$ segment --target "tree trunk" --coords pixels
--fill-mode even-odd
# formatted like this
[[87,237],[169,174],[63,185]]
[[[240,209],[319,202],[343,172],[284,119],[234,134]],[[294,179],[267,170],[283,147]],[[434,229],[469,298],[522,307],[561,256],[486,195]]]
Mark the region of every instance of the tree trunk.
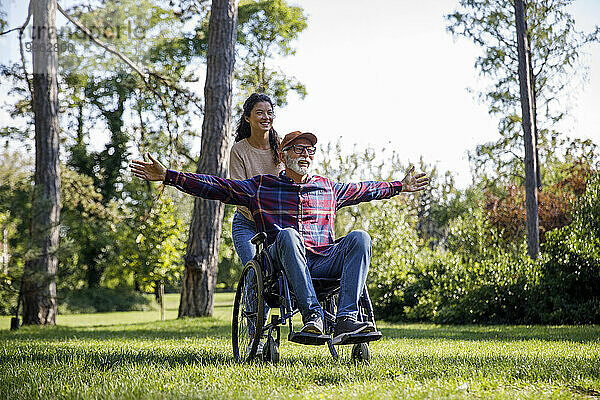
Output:
[[2,231],[3,231],[2,252],[2,269],[4,274],[8,276],[8,265],[9,261],[8,244],[8,230],[5,226]]
[[160,282],[158,289],[158,294],[160,307],[161,321],[165,321],[166,319],[165,309],[164,292],[164,283]]
[[[209,25],[209,37],[207,57],[207,73],[205,87],[205,105],[201,144],[201,152],[197,167],[197,172],[225,177],[227,173],[228,151],[231,133],[230,129],[235,39],[236,35],[237,11],[235,0],[213,0]],[[215,201],[196,198],[190,228],[185,258],[185,266],[178,317],[199,316],[210,316],[213,312],[213,298],[217,274],[218,253],[224,210],[224,204]]]
[[23,284],[21,288],[23,305],[23,324],[54,324],[57,310],[56,297],[56,273],[58,261],[57,254],[59,242],[59,225],[61,201],[60,192],[59,138],[58,107],[57,62],[57,40],[55,20],[57,7],[56,0],[33,0],[33,29],[32,33],[33,49],[33,109],[34,113],[36,158],[34,195],[32,201],[30,237],[33,255],[25,264]]
[[536,157],[534,136],[532,134],[532,127],[534,127],[533,114],[533,106],[531,97],[533,92],[532,87],[529,55],[527,50],[529,46],[526,33],[526,24],[524,2],[523,0],[515,0],[514,4],[516,20],[517,39],[519,62],[519,76],[522,114],[522,123],[524,134],[525,156],[525,174],[527,221],[527,238],[528,254],[532,259],[536,259],[539,253],[539,230],[538,209],[536,165]]
[[533,125],[532,130],[534,134],[535,157],[536,175],[536,183],[537,187],[541,192],[542,188],[541,175],[539,157],[539,152],[538,150],[539,146],[537,118],[537,102],[536,79],[533,69],[532,62],[531,45],[531,41],[529,33],[527,33],[527,44],[528,66],[530,78],[530,82],[532,111],[532,119]]

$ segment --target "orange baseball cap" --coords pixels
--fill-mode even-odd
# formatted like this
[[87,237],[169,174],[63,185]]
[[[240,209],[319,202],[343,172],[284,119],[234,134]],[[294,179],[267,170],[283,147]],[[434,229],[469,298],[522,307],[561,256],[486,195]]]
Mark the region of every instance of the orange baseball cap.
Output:
[[281,143],[280,147],[282,150],[286,147],[292,144],[297,140],[302,138],[306,138],[314,146],[317,142],[317,138],[314,134],[307,132],[294,131],[285,135]]

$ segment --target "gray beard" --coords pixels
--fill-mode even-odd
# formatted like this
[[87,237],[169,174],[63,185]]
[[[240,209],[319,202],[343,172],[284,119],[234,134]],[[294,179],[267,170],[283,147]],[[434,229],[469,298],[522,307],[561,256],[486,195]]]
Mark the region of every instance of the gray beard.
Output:
[[305,157],[293,158],[289,155],[285,154],[286,167],[290,168],[293,171],[302,176],[308,174],[309,168],[310,167],[300,167],[298,163],[302,160],[302,161],[306,161],[310,162],[310,160],[309,159]]

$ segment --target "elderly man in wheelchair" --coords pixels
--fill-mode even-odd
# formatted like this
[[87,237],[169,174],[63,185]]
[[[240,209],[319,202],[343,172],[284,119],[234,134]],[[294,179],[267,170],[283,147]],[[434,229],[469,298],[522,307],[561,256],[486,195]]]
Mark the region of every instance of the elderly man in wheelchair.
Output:
[[[261,175],[242,181],[221,178],[216,176],[170,171],[148,154],[150,161],[133,160],[130,166],[135,176],[148,180],[160,180],[192,195],[249,207],[260,234],[253,240],[258,247],[257,256],[244,269],[236,297],[237,306],[245,313],[234,312],[234,352],[238,359],[255,357],[263,333],[276,331],[278,344],[278,325],[289,319],[292,340],[308,344],[328,344],[335,357],[333,345],[352,341],[352,336],[361,335],[368,337],[375,329],[365,286],[370,260],[371,245],[369,235],[363,231],[354,231],[335,241],[334,226],[336,212],[339,208],[373,200],[390,198],[402,192],[415,192],[423,190],[428,183],[428,178],[423,173],[415,175],[412,167],[402,181],[382,182],[338,183],[324,177],[309,174],[316,150],[317,137],[311,133],[292,132],[286,135],[281,142],[279,155],[286,168],[279,176]],[[271,306],[281,306],[282,315],[273,317],[271,322],[262,329],[255,328],[264,324],[265,312],[262,302],[274,296],[280,301],[271,301]],[[337,289],[329,290],[324,297],[316,292],[313,283],[319,281],[333,281]],[[290,316],[299,311],[304,324],[300,332],[293,332]],[[235,336],[241,336],[240,327],[251,340],[247,350],[236,344]],[[361,307],[371,314],[371,318],[365,318],[360,312]],[[276,349],[272,339],[269,344],[272,358]],[[274,293],[266,290],[264,284],[277,287]],[[335,312],[334,322],[324,318]],[[328,310],[323,310],[319,296],[327,306]],[[244,317],[255,322],[243,322]]]

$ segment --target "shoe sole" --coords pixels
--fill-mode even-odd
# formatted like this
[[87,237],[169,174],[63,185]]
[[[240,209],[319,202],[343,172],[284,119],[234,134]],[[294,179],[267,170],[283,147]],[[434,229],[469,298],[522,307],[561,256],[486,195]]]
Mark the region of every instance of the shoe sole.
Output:
[[341,333],[333,337],[333,343],[334,345],[339,343],[340,342],[347,336],[360,333],[368,333],[373,332],[375,331],[374,326],[370,325],[366,325],[353,331]]
[[300,331],[300,332],[305,333],[320,335],[323,335],[323,332],[317,327],[313,325],[307,325],[309,326],[304,326]]

